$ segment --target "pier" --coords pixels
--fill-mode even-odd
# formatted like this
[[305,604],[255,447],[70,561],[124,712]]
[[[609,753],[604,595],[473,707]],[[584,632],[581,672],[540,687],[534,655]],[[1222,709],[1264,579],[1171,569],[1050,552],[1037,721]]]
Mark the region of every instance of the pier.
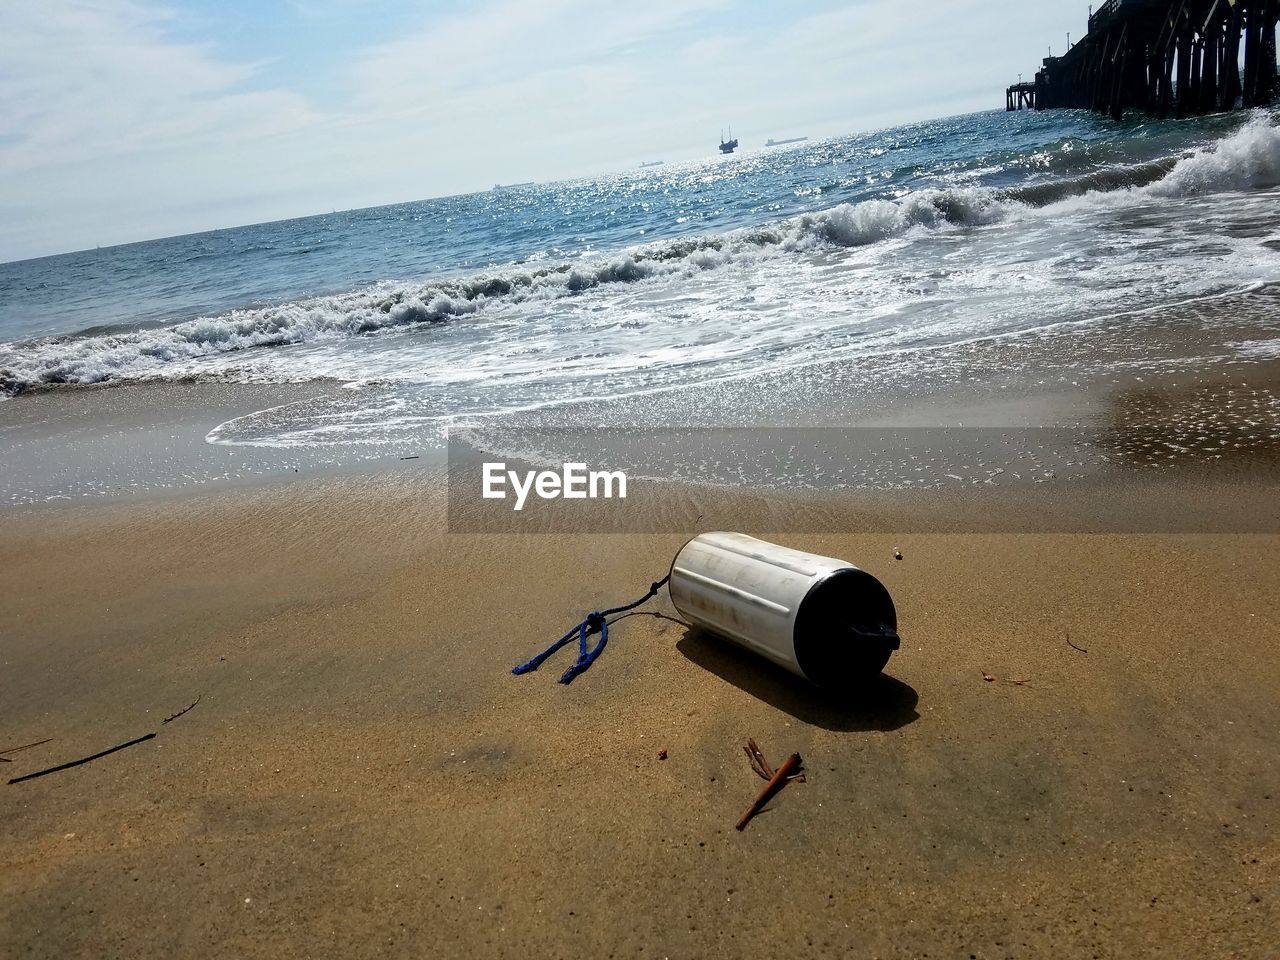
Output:
[[1011,85],[1006,92],[1007,110],[1069,108],[1090,109],[1120,119],[1126,109],[1139,109],[1154,117],[1186,116],[1268,105],[1277,94],[1276,28],[1280,14],[1280,0],[1108,0],[1089,14],[1087,34],[1060,56],[1046,57],[1033,82]]
[[1007,91],[1007,110],[1012,111],[1024,109],[1036,109],[1036,84],[1021,82],[1009,87]]

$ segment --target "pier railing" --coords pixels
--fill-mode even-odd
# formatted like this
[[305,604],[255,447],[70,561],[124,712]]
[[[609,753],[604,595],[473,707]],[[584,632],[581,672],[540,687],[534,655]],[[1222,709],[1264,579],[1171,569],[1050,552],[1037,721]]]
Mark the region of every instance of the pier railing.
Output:
[[1109,21],[1111,17],[1117,13],[1121,5],[1121,0],[1107,0],[1092,13],[1089,18],[1089,30],[1091,33],[1101,25]]

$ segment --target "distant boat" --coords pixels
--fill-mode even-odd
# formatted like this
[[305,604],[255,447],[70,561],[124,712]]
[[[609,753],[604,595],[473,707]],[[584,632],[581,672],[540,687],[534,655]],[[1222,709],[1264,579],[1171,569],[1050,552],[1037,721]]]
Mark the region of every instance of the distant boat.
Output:
[[729,135],[730,139],[726,141],[722,131],[719,145],[719,149],[722,154],[732,154],[739,144],[738,140],[733,138],[731,126],[729,127]]
[[655,161],[650,161],[642,162],[639,166],[642,168],[654,167],[663,165],[664,161],[659,160]]
[[531,186],[535,185],[536,182],[532,181],[528,181],[524,182],[507,184],[495,184],[492,190],[497,191],[514,189]]
[[776,140],[771,138],[766,142],[766,146],[770,147],[806,141],[810,138],[803,136],[799,137],[780,139]]

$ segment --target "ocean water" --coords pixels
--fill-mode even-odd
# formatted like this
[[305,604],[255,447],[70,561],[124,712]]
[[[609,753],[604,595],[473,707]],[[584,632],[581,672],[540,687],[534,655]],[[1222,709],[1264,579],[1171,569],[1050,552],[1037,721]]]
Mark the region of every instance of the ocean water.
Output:
[[80,384],[166,382],[324,384],[331,389],[225,421],[207,433],[208,443],[273,448],[396,448],[440,442],[444,428],[550,409],[569,419],[614,401],[633,418],[719,384],[740,386],[720,414],[811,421],[830,404],[820,391],[784,398],[789,385],[815,382],[815,370],[861,370],[860,384],[901,383],[904,376],[946,378],[977,343],[1022,343],[1006,361],[1055,341],[1081,365],[1151,363],[1148,347],[1122,348],[1134,329],[1194,318],[1218,331],[1200,351],[1207,363],[1280,357],[1274,286],[1280,282],[1280,125],[1269,111],[1164,123],[1134,118],[1119,124],[1081,111],[978,114],[781,148],[748,148],[733,156],[246,227],[0,265],[0,396]]

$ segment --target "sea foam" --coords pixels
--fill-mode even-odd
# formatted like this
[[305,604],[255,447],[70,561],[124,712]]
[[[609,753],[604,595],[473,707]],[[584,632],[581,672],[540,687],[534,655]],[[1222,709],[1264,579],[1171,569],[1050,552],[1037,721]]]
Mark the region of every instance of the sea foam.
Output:
[[1183,197],[1225,191],[1239,191],[1263,189],[1280,185],[1280,128],[1268,113],[1255,117],[1236,132],[1207,149],[1203,149],[1181,159],[1167,176],[1147,188],[1149,194],[1156,197]]

